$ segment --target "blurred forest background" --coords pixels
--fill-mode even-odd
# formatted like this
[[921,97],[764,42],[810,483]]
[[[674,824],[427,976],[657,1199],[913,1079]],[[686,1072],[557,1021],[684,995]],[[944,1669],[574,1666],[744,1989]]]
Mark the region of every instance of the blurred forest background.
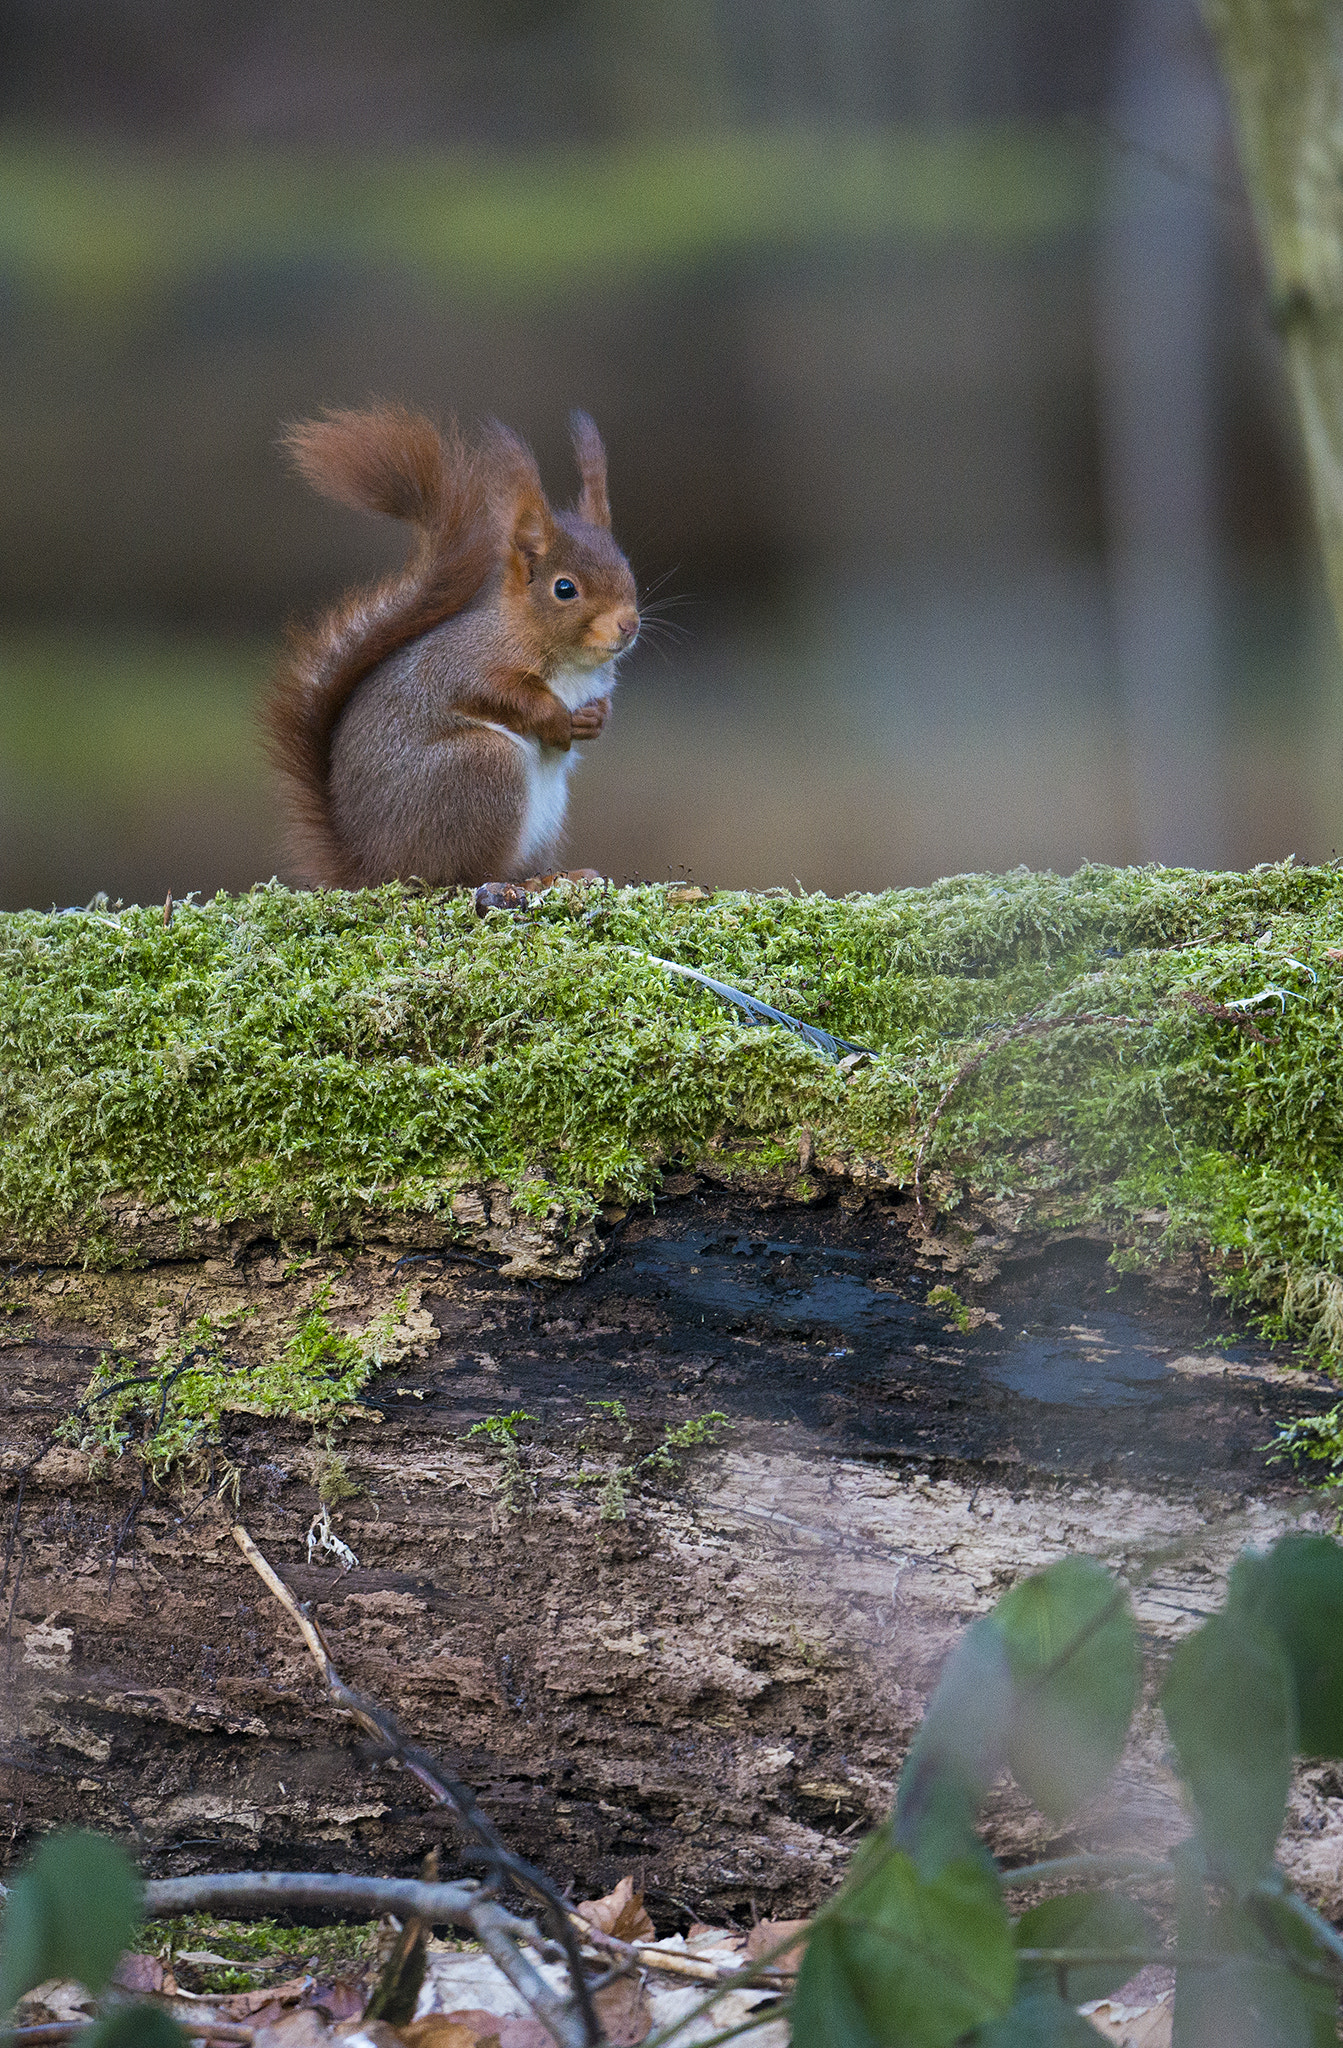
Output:
[[575,777],[568,858],[623,876],[855,890],[978,868],[1152,859],[1213,864],[1331,855],[1343,830],[1343,669],[1322,594],[1294,423],[1210,47],[1191,0],[369,0],[0,0],[0,907],[214,891],[283,873],[280,833],[254,712],[283,625],[400,558],[402,532],[319,502],[286,473],[274,446],[280,422],[376,394],[512,423],[533,442],[554,495],[572,493],[566,412],[585,405],[607,436],[617,531],[642,583],[676,602],[624,668],[613,721]]

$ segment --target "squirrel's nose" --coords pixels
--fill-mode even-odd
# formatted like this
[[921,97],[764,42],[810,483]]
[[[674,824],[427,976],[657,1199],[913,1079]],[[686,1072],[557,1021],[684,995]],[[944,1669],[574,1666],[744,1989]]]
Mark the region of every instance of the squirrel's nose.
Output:
[[616,628],[624,642],[632,641],[638,631],[640,622],[639,615],[636,609],[631,607],[617,614],[615,622]]

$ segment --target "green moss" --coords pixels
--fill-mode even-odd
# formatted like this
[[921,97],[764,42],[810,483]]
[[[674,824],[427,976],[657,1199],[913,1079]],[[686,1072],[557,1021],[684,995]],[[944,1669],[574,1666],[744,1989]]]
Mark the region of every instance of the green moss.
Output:
[[[944,1208],[966,1190],[1014,1197],[1037,1227],[1102,1220],[1121,1242],[1151,1251],[1194,1243],[1221,1256],[1225,1278],[1285,1332],[1337,1356],[1343,1337],[1343,1117],[1337,1078],[1343,873],[1285,863],[1243,875],[1143,869],[958,877],[928,888],[846,899],[724,893],[690,904],[661,889],[555,889],[523,916],[475,917],[471,897],[401,890],[296,895],[277,887],[181,908],[167,931],[158,912],[0,917],[0,1230],[12,1252],[73,1228],[90,1263],[126,1257],[108,1213],[129,1196],[189,1218],[261,1218],[278,1236],[327,1238],[372,1209],[443,1217],[463,1183],[499,1179],[531,1213],[589,1214],[600,1200],[654,1195],[664,1165],[714,1159],[725,1174],[797,1162],[799,1147],[908,1186],[921,1148],[924,1189]],[[709,994],[666,974],[653,953],[700,969],[876,1051],[847,1072],[783,1032],[749,1027]],[[332,1402],[345,1367],[332,1356],[321,1369]],[[292,1400],[312,1368],[295,1364]]]
[[[355,1399],[381,1362],[388,1335],[406,1306],[404,1296],[356,1338],[330,1325],[325,1313],[330,1290],[321,1288],[292,1338],[274,1355],[251,1361],[229,1355],[229,1320],[200,1316],[150,1375],[124,1359],[105,1355],[67,1432],[85,1449],[115,1457],[128,1449],[146,1461],[156,1481],[203,1454],[214,1440],[225,1412],[282,1415],[328,1425]],[[329,1433],[315,1460],[320,1497],[329,1502],[353,1491]]]
[[945,1309],[955,1327],[963,1332],[970,1328],[970,1318],[968,1309],[955,1289],[946,1285],[940,1285],[931,1289],[926,1298],[928,1307]]
[[[266,1919],[247,1922],[219,1920],[207,1915],[192,1915],[171,1920],[147,1922],[140,1937],[143,1949],[179,1971],[199,1991],[221,1994],[263,1987],[300,1973],[315,1961],[321,1974],[354,1977],[372,1962],[378,1950],[379,1930],[368,1923],[305,1927]],[[181,1965],[178,1958],[205,1953],[220,1957],[219,1964]]]
[[[579,1487],[600,1486],[599,1504],[600,1520],[607,1522],[625,1520],[629,1492],[647,1480],[675,1482],[683,1477],[683,1460],[694,1450],[716,1444],[722,1432],[734,1426],[722,1411],[711,1411],[675,1427],[665,1426],[661,1440],[645,1456],[601,1470],[579,1470],[574,1481]],[[618,1402],[588,1402],[595,1419],[614,1426],[623,1446],[633,1438],[624,1404]],[[598,1448],[582,1438],[579,1445],[580,1454]]]

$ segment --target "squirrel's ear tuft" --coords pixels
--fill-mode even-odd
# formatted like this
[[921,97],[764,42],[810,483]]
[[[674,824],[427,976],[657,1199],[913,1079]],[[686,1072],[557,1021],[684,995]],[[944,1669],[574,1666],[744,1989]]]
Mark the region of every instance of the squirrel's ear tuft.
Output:
[[555,531],[553,518],[533,455],[516,434],[496,420],[486,422],[481,449],[492,482],[490,491],[513,572],[524,583],[529,580],[533,564],[553,543]]
[[554,536],[553,520],[543,496],[528,494],[519,499],[514,509],[511,541],[514,552],[529,569],[546,552]]
[[532,489],[524,485],[514,500],[508,526],[508,546],[510,550],[510,568],[513,584],[531,584],[532,570],[555,541],[555,519],[539,487]]
[[586,521],[609,531],[611,527],[611,515],[608,494],[606,453],[598,430],[591,417],[584,412],[577,410],[571,414],[570,423],[574,449],[582,481],[582,491],[575,508]]

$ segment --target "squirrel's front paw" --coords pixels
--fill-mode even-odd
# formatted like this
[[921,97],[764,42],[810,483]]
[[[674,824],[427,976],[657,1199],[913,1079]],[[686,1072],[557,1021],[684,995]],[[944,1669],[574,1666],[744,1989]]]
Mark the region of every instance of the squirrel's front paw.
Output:
[[582,706],[572,714],[572,735],[575,740],[597,736],[604,727],[610,712],[611,698],[607,696]]

